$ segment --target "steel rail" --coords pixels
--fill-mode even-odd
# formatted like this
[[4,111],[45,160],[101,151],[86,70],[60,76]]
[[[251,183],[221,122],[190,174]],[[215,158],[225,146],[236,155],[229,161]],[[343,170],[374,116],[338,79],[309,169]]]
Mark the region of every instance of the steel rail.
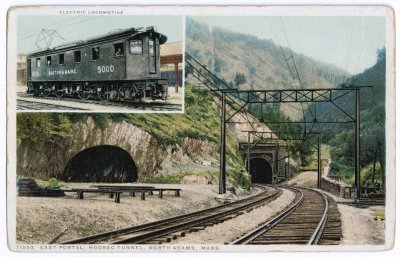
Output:
[[162,108],[170,110],[176,110],[181,109],[181,104],[177,104],[161,102],[144,102],[122,101],[124,100],[116,101],[103,101],[96,99],[85,99],[75,98],[68,96],[61,98],[46,96],[42,97],[29,95],[19,95],[17,101],[17,107],[19,101],[22,101],[42,104],[47,105],[53,105],[60,108],[67,108],[80,110],[84,110],[86,109],[72,107],[65,105],[58,105],[54,103],[38,102],[34,102],[26,99],[50,100],[55,101],[73,103],[91,104],[96,105],[102,106],[121,107],[134,108],[138,109],[153,108]]
[[72,110],[85,110],[85,109],[67,106],[63,105],[59,105],[51,103],[37,102],[18,98],[16,108],[17,106],[17,110],[49,110],[49,108],[53,109],[57,109],[57,108],[61,109]]
[[300,195],[299,199],[294,203],[287,208],[282,212],[271,220],[267,222],[261,226],[245,235],[231,243],[233,245],[247,244],[248,243],[262,234],[281,222],[282,220],[288,216],[303,202],[304,198],[304,193],[299,190],[295,188],[293,188],[287,187],[293,190],[297,190]]
[[183,223],[156,230],[142,235],[135,236],[114,242],[111,244],[122,244],[133,243],[138,244],[160,237],[194,227],[199,226],[206,222],[211,222],[250,208],[270,199],[274,199],[275,196],[281,192],[279,188],[274,194],[269,196],[258,199],[255,201],[236,207],[229,209],[225,211],[219,212],[209,215],[193,220],[188,221]]
[[316,229],[310,239],[308,243],[308,245],[314,245],[318,244],[320,238],[324,230],[327,220],[328,217],[329,203],[325,194],[315,190],[312,190],[319,193],[323,197],[325,204],[325,206],[323,214],[321,219]]
[[318,244],[325,227],[328,217],[329,203],[325,194],[313,189],[297,187],[298,188],[289,187],[285,187],[291,190],[295,190],[301,193],[301,195],[299,199],[275,217],[265,223],[261,226],[257,228],[238,239],[231,243],[233,245],[247,244],[277,225],[284,219],[289,216],[292,212],[298,208],[304,199],[304,194],[299,190],[309,190],[315,192],[319,194],[323,197],[324,205],[325,203],[324,211],[320,220],[317,226],[309,240],[307,245],[314,245]]
[[[140,225],[121,229],[113,231],[80,238],[59,243],[62,244],[90,244],[95,243],[98,241],[103,240],[114,237],[117,235],[122,235],[139,232],[146,229],[164,224],[169,224],[174,221],[198,216],[212,211],[216,211],[220,209],[228,208],[234,205],[240,204],[244,202],[261,196],[267,193],[267,190],[265,190],[253,196],[235,201],[233,202],[220,205],[206,209],[190,213],[169,218],[161,220]],[[279,193],[278,187],[271,187],[278,190],[277,191],[273,196]],[[261,187],[260,185],[256,187]]]
[[211,222],[219,219],[236,213],[247,209],[257,205],[267,200],[276,198],[275,196],[279,195],[280,189],[278,189],[274,194],[264,198],[258,199],[256,201],[245,204],[226,211],[220,212],[202,217],[195,220],[188,221],[183,223],[160,229],[141,235],[135,236],[121,240],[110,243],[113,244],[128,244],[126,243],[134,244],[138,244],[160,237],[194,227],[199,226],[206,222]]

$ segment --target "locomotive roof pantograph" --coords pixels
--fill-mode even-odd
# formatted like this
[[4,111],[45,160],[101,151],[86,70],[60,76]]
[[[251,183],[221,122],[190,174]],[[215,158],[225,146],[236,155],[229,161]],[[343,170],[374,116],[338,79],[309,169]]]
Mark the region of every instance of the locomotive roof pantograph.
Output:
[[127,38],[131,38],[144,35],[149,34],[155,35],[158,39],[160,45],[165,43],[168,37],[156,31],[153,26],[149,26],[144,30],[140,28],[116,29],[107,33],[84,40],[80,40],[69,42],[44,50],[35,51],[28,54],[28,58],[31,57],[35,57],[40,55],[44,55],[50,53],[55,53],[61,51],[71,50],[75,48],[80,48],[85,46],[98,44]]
[[61,98],[65,95],[76,96],[84,100],[94,98],[103,101],[141,101],[146,98],[154,100],[168,100],[168,81],[161,78],[160,63],[160,45],[167,41],[167,36],[157,32],[152,25],[145,28],[136,28],[120,29],[84,40],[80,40],[60,45],[53,48],[34,52],[27,56],[27,76],[28,92],[36,96],[54,96]]

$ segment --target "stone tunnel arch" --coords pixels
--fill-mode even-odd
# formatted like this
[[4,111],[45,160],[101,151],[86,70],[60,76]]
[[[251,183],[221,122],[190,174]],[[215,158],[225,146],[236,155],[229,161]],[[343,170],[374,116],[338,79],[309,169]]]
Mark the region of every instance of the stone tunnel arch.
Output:
[[272,182],[272,169],[271,164],[264,158],[259,157],[255,158],[252,158],[250,162],[250,171],[252,183],[269,184],[273,183]]
[[138,180],[138,174],[136,165],[130,154],[126,151],[119,147],[108,145],[101,145],[88,148],[74,155],[67,163],[64,170],[62,180],[70,182],[134,182]]

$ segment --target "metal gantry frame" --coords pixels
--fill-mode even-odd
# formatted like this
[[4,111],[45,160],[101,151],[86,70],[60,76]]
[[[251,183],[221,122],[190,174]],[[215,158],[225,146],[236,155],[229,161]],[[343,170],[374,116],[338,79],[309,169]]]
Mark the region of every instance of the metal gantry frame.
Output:
[[[360,93],[360,89],[372,86],[357,86],[351,85],[334,88],[294,89],[260,90],[240,90],[232,88],[227,85],[225,81],[221,79],[189,54],[185,52],[186,61],[187,73],[191,73],[194,77],[202,83],[212,91],[220,95],[221,99],[221,137],[220,158],[221,162],[220,167],[219,194],[226,194],[226,123],[236,123],[231,121],[234,116],[238,114],[249,104],[290,103],[330,103],[344,114],[350,120],[346,121],[332,121],[324,122],[318,121],[315,117],[312,122],[303,121],[297,122],[278,122],[270,121],[269,123],[330,123],[354,123],[355,135],[355,159],[354,163],[355,183],[357,190],[357,198],[360,198]],[[342,108],[342,107],[335,101],[355,91],[355,114],[353,116]],[[227,94],[231,100],[238,104],[238,107],[231,105],[230,107],[235,111],[226,119],[226,100]],[[319,144],[321,143],[319,138]]]
[[[317,174],[318,172],[317,181],[317,188],[321,188],[321,179],[322,175],[321,164],[321,153],[320,134],[322,133],[316,132],[311,132],[306,134],[310,137],[305,138],[305,135],[302,133],[277,133],[266,131],[261,131],[250,130],[246,131],[240,131],[243,132],[247,132],[247,158],[247,169],[250,173],[250,161],[251,149],[260,143],[264,140],[279,141],[300,141],[306,140],[313,136],[317,136]],[[252,134],[260,139],[255,142],[249,142]],[[279,159],[276,159],[275,168],[277,167]],[[288,156],[284,158],[290,158]],[[278,145],[279,148],[279,142]]]
[[[360,198],[360,90],[367,87],[356,87],[352,86],[350,87],[319,89],[306,89],[284,90],[239,90],[229,89],[211,90],[214,91],[220,92],[221,96],[221,144],[220,159],[222,163],[220,166],[220,177],[225,177],[226,171],[226,123],[236,123],[231,121],[232,118],[245,108],[248,104],[253,103],[265,104],[266,103],[303,103],[324,102],[331,103],[351,120],[334,122],[331,123],[355,123],[355,160],[354,162],[355,186],[357,190],[357,198]],[[352,92],[355,92],[355,112],[354,116],[347,112],[336,103],[333,102]],[[226,119],[226,95],[227,93],[241,101],[245,102],[237,108],[231,106],[235,111]],[[226,183],[225,178],[220,178],[219,193],[223,195],[226,191]],[[314,120],[313,123],[318,123],[318,120]],[[318,182],[320,187],[320,176]],[[296,122],[300,124],[304,122]]]

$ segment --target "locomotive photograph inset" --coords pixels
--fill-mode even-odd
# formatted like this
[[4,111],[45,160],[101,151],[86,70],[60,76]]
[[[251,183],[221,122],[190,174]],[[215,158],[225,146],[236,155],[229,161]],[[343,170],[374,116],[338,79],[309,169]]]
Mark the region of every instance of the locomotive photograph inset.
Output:
[[[68,34],[68,24],[51,30],[44,27],[33,37],[28,36],[18,48],[19,61],[17,75],[18,87],[17,110],[76,110],[99,111],[153,111],[157,112],[172,111],[182,111],[183,91],[178,89],[182,87],[182,51],[180,19],[175,18],[165,26],[161,25],[162,21],[154,21],[147,17],[142,18],[138,16],[133,19],[137,22],[128,22],[127,17],[120,18],[121,22],[115,17],[96,17],[89,19],[83,19],[78,16],[72,19],[77,19],[81,21],[71,25],[78,28],[71,33],[69,43],[65,38]],[[93,29],[91,24],[104,24]],[[29,48],[28,54],[19,53]],[[26,41],[31,41],[30,46],[26,46]],[[24,17],[26,21],[33,20],[28,17]],[[174,31],[173,35],[169,38],[170,31]],[[36,49],[32,51],[33,41]],[[140,26],[131,27],[136,23]],[[81,34],[87,35],[86,39]]]
[[146,98],[167,100],[168,92],[167,88],[168,82],[160,77],[160,64],[159,51],[160,45],[167,41],[167,37],[155,31],[153,27],[148,27],[144,30],[134,28],[114,31],[85,41],[80,41],[58,46],[52,49],[37,52],[29,55],[27,61],[28,93],[32,93],[36,96],[47,96],[52,94],[60,98],[66,94],[75,95],[82,99],[87,99],[94,96],[102,100],[139,100]]

